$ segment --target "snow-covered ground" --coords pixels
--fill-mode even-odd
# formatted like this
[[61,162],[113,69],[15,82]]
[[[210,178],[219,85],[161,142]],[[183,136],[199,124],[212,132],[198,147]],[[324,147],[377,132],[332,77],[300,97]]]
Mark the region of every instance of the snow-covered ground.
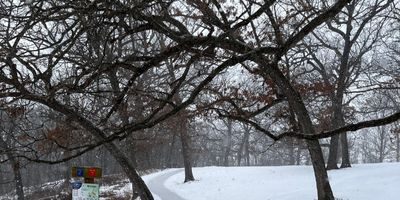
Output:
[[[126,180],[122,180],[120,183],[113,185],[101,185],[100,188],[100,194],[104,194],[109,193],[113,195],[113,198],[120,198],[122,199],[128,195],[132,192],[131,184],[130,184],[128,179],[124,179]],[[148,183],[155,178],[162,175],[174,170],[175,169],[166,169],[168,170],[163,170],[163,171],[150,174],[143,176],[142,177],[145,182]],[[153,196],[155,200],[165,200],[158,197],[158,195],[153,193]],[[108,197],[100,197],[100,200],[110,200],[110,198]]]
[[[303,200],[312,200],[316,199],[316,191],[313,172],[311,166],[279,166],[275,167],[213,167],[193,168],[196,181],[187,183],[183,183],[184,177],[183,169],[169,169],[143,176],[144,181],[146,182],[152,191],[156,200],[175,200],[177,195],[186,200]],[[351,168],[338,170],[329,171],[329,177],[335,196],[338,200],[400,200],[400,163],[384,163],[382,164],[371,164],[355,165]],[[101,200],[120,199],[127,199],[131,191],[131,184],[129,184],[127,179],[119,179],[110,185],[101,184],[100,191],[102,196]],[[60,185],[61,181],[57,181],[41,185],[41,189],[51,190],[57,188],[55,185]],[[13,194],[0,195],[1,200],[5,199],[10,200],[15,199]],[[26,193],[31,193],[36,189],[32,188],[25,188]],[[172,199],[170,192],[166,192],[167,189],[176,194]],[[155,192],[161,192],[160,196]]]
[[[194,168],[194,174],[197,181],[189,183],[182,183],[183,177],[183,172],[170,177],[165,183],[165,186],[182,197],[188,200],[262,200],[311,200],[316,199],[316,190],[312,168],[309,166],[284,166],[280,167],[214,167]],[[351,168],[338,170],[329,171],[329,177],[336,198],[342,200],[400,200],[400,163],[386,163],[384,164],[373,164],[355,165]]]

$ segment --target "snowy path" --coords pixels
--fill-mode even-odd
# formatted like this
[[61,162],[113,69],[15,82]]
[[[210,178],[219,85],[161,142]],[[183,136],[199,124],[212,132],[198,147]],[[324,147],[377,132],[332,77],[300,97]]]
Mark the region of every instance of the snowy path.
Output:
[[166,188],[164,184],[166,180],[170,177],[183,171],[182,169],[178,169],[178,170],[171,171],[155,177],[151,179],[148,183],[148,185],[152,193],[154,193],[162,199],[160,200],[186,200],[184,199],[175,193]]

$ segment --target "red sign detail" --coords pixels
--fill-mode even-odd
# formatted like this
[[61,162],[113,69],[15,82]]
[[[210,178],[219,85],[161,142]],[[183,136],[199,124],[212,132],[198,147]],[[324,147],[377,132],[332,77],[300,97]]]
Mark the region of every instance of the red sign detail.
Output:
[[92,168],[91,167],[88,171],[88,176],[91,177],[96,177],[96,169]]

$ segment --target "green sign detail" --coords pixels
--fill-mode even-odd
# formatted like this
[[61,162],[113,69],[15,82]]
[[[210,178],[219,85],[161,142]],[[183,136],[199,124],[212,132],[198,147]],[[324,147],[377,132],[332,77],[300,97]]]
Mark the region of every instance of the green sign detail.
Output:
[[81,187],[78,189],[73,189],[72,194],[72,200],[99,200],[99,184],[83,183]]

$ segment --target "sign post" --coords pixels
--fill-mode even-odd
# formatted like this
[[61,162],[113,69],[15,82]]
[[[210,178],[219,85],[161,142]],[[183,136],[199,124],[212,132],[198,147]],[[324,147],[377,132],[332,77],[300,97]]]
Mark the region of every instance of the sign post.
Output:
[[[71,174],[73,178],[77,179],[72,184],[72,200],[99,200],[99,184],[95,182],[95,179],[101,178],[102,174],[102,172],[101,168],[93,167],[72,167]],[[83,183],[82,181],[83,178]]]

